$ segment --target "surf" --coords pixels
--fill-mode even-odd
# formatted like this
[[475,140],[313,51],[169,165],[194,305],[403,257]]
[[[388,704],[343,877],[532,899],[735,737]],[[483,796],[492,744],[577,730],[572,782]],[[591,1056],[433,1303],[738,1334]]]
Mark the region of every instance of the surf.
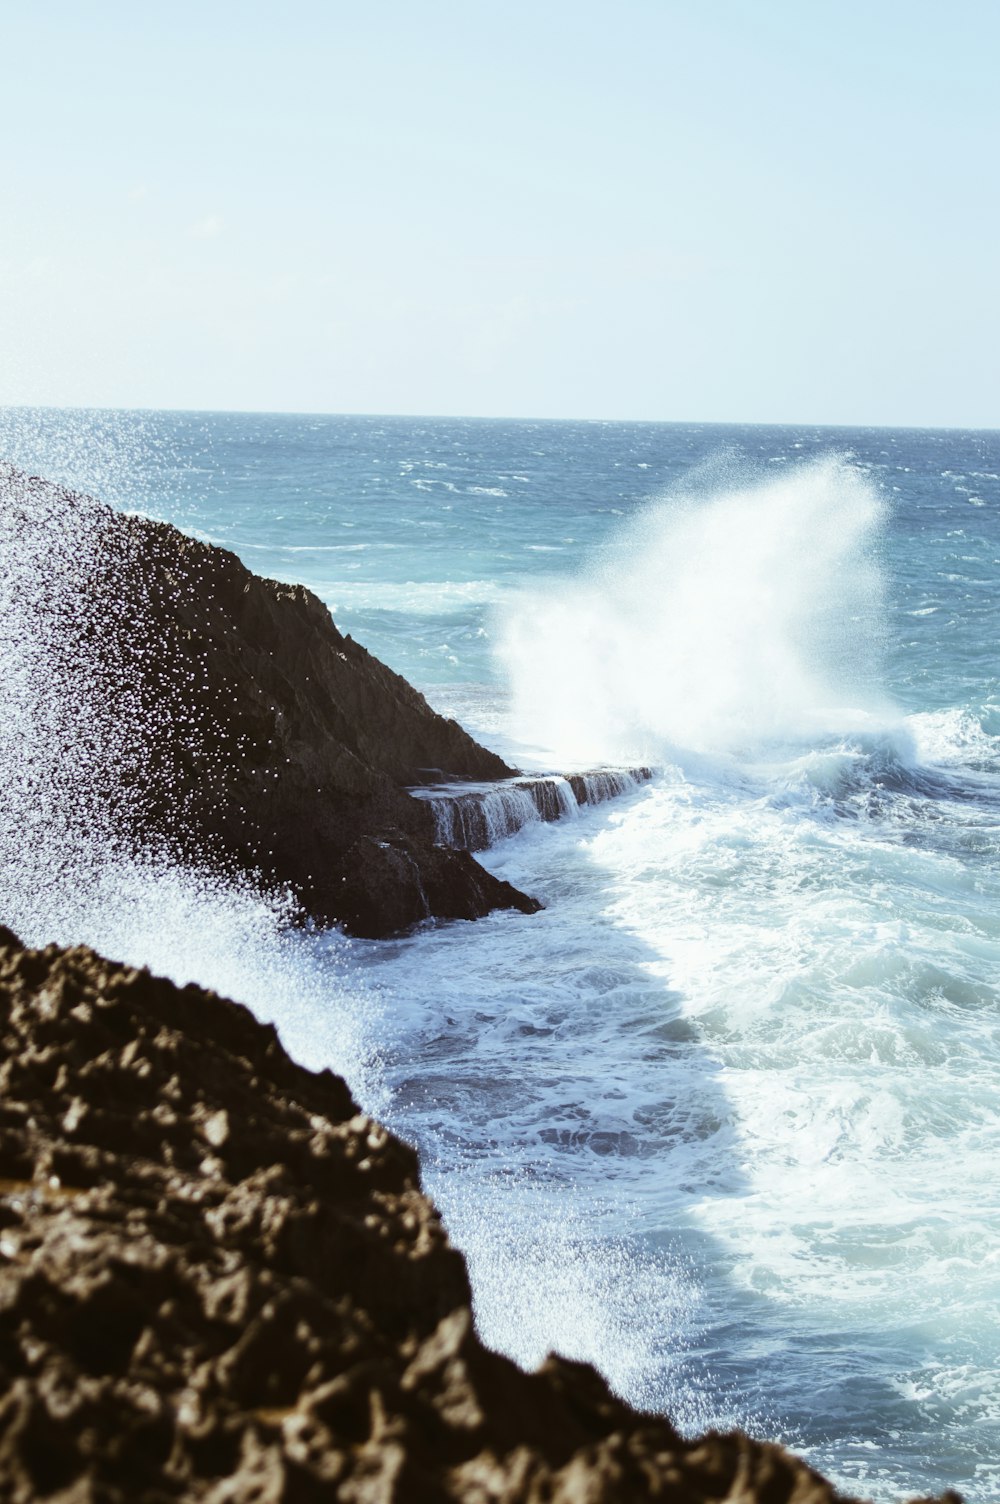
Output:
[[748,756],[766,746],[795,743],[886,721],[893,713],[880,687],[884,586],[879,554],[888,508],[873,482],[845,456],[834,454],[761,477],[737,460],[707,466],[680,490],[653,501],[598,550],[580,575],[527,588],[507,607],[500,627],[499,654],[512,697],[511,720],[521,741],[545,747],[556,758],[669,760],[677,751]]

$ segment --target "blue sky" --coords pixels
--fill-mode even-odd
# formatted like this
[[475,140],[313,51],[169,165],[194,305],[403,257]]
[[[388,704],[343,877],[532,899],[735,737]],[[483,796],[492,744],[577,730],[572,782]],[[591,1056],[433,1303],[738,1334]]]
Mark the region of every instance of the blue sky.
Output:
[[34,4],[5,0],[0,15],[5,74],[0,109],[4,165],[0,225],[0,403],[707,420],[993,426],[1000,424],[998,231],[1000,7],[976,3],[787,3],[783,0],[620,0],[616,3],[310,3]]

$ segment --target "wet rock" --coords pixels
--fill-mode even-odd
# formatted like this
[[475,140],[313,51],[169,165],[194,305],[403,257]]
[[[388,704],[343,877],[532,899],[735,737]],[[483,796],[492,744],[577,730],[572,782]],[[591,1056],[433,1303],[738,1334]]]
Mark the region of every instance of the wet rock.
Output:
[[392,931],[403,931],[431,917],[447,919],[474,919],[495,908],[512,908],[524,913],[536,913],[542,905],[486,871],[467,852],[417,846],[397,831],[389,838],[359,837],[336,866],[333,875],[343,886],[343,897],[338,899],[338,915],[354,935],[376,938]]
[[[68,832],[108,831],[132,850],[161,851],[286,890],[313,919],[351,926],[356,914],[363,934],[384,935],[427,917],[477,917],[495,907],[533,907],[474,863],[440,860],[431,811],[404,789],[433,778],[505,779],[514,771],[454,722],[436,714],[416,690],[335,626],[325,606],[306,589],[253,576],[231,553],[144,518],[118,513],[94,500],[0,465],[0,634],[5,666],[5,726],[0,728],[0,753],[17,768],[8,783],[24,790],[23,828],[45,803],[47,825]],[[395,875],[380,898],[380,875],[391,864]]]
[[633,1411],[590,1366],[552,1357],[532,1375],[483,1347],[474,1328],[466,1269],[422,1189],[415,1153],[359,1111],[342,1079],[298,1067],[249,1011],[193,986],[180,988],[82,949],[31,951],[0,929],[0,1498],[11,1503],[212,1504],[494,1500],[512,1504],[607,1504],[656,1499],[678,1504],[835,1504],[834,1489],[790,1453],[736,1433],[684,1441],[664,1418]]
[[633,791],[653,777],[650,767],[605,768],[566,777],[550,774],[478,784],[458,783],[444,784],[438,783],[411,790],[432,812],[437,839],[442,846],[473,852],[485,850],[533,823],[559,821],[586,805],[595,805]]

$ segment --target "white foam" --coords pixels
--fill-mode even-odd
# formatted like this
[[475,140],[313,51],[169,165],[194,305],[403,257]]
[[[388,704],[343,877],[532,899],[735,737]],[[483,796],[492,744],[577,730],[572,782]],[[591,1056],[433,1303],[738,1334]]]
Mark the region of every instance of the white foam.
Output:
[[513,692],[515,725],[523,739],[550,747],[554,756],[661,760],[675,747],[712,751],[746,749],[774,739],[809,738],[830,728],[843,729],[844,706],[876,710],[882,588],[875,547],[884,508],[871,481],[845,459],[827,456],[763,483],[727,483],[699,501],[669,498],[647,509],[579,578],[526,591],[505,608],[500,651]]

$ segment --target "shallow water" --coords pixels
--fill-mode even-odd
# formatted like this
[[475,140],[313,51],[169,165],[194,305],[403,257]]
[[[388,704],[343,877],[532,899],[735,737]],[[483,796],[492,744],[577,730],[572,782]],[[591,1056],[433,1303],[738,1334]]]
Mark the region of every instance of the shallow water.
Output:
[[79,939],[229,991],[277,1020],[296,1054],[344,1069],[365,1102],[421,1147],[428,1184],[470,1260],[483,1335],[529,1363],[551,1346],[596,1360],[622,1392],[693,1427],[735,1423],[790,1442],[843,1484],[882,1500],[949,1484],[984,1502],[1000,1490],[1000,1257],[995,1166],[1000,1148],[1000,704],[995,673],[1000,552],[1000,435],[982,434],[247,416],[0,413],[0,454],[225,543],[258,571],[311,584],[350,631],[521,765],[559,772],[600,760],[655,762],[657,778],[620,801],[503,841],[484,860],[548,905],[540,916],[501,914],[380,945],[287,934],[279,909],[168,865],[44,860],[29,884],[15,843],[5,848],[4,917],[30,939]]

